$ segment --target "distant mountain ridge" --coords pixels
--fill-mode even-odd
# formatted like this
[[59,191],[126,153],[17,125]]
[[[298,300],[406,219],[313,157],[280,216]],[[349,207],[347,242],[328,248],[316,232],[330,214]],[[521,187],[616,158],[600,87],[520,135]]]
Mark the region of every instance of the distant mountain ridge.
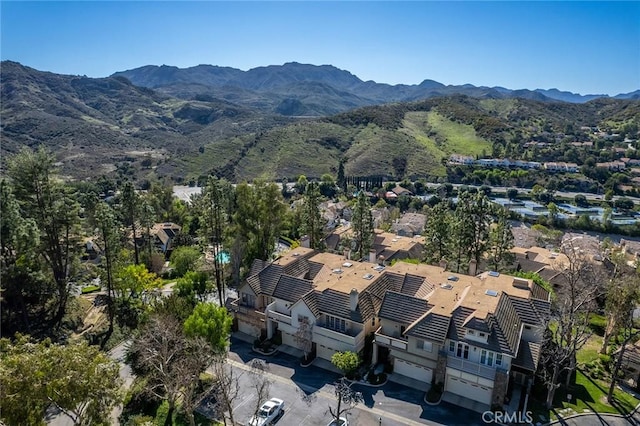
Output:
[[[112,75],[125,77],[138,86],[152,88],[166,94],[185,99],[213,96],[269,112],[274,112],[285,115],[305,115],[318,116],[335,114],[357,107],[393,102],[403,102],[459,94],[485,99],[521,98],[548,102],[559,101],[574,103],[583,103],[598,98],[608,98],[608,95],[593,94],[583,95],[555,89],[519,89],[515,90],[502,87],[475,86],[471,84],[459,85],[445,85],[439,82],[427,79],[417,85],[377,83],[373,81],[363,81],[348,71],[329,65],[314,65],[292,62],[281,65],[272,65],[254,68],[247,71],[226,67],[203,65],[187,68],[180,68],[166,65],[158,66],[150,65],[130,70],[117,72]],[[615,99],[639,99],[639,90],[631,93],[616,95]],[[282,108],[283,105],[297,105],[297,108]]]
[[[166,91],[138,86],[123,76],[94,78],[45,72],[4,60],[0,65],[0,164],[24,146],[35,147],[44,145],[54,153],[64,175],[76,179],[89,179],[106,174],[119,177],[136,176],[138,180],[168,178],[181,182],[212,174],[237,182],[254,179],[296,178],[301,174],[316,179],[326,173],[336,174],[340,162],[344,163],[346,173],[353,176],[380,175],[401,179],[405,177],[444,177],[447,173],[442,161],[452,154],[484,156],[505,148],[505,143],[520,145],[539,136],[551,138],[569,128],[611,126],[637,120],[640,115],[640,100],[602,98],[579,104],[554,101],[535,91],[522,91],[523,95],[538,99],[503,99],[508,89],[465,87],[475,96],[458,94],[422,99],[445,91],[449,88],[431,80],[415,86],[400,85],[394,86],[361,81],[354,76],[331,67],[312,67],[300,74],[282,73],[279,67],[266,67],[255,72],[256,77],[241,87],[225,85],[229,76],[240,80],[247,75],[232,69],[217,68],[213,74],[198,79],[208,84],[193,82],[194,78],[169,67],[160,74],[152,66],[143,72],[148,80],[162,84],[169,79],[180,79],[170,87],[181,93],[180,97],[168,96]],[[389,95],[407,98],[411,102],[379,102],[375,105],[358,106]],[[345,112],[319,117],[304,117],[341,109]],[[367,98],[352,87],[363,87],[369,90]],[[313,75],[333,74],[333,82]],[[202,67],[197,71],[205,76],[211,68]]]

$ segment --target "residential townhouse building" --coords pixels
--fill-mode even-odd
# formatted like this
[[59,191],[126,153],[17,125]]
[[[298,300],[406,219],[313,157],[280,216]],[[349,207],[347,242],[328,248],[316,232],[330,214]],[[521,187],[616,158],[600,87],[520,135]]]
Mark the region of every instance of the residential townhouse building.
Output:
[[579,167],[576,163],[556,162],[544,162],[543,167],[547,170],[553,172],[567,172],[574,173],[579,171]]
[[616,171],[624,170],[626,167],[625,163],[622,161],[613,161],[609,162],[606,162],[596,163],[596,167],[600,168],[604,168],[609,170]]
[[544,329],[549,312],[549,293],[531,281],[491,272],[486,272],[476,277],[449,273],[441,268],[428,265],[395,264],[394,272],[412,273],[425,278],[429,294],[419,296],[387,291],[379,312],[380,328],[376,331],[374,354],[380,361],[390,359],[394,366],[394,372],[429,382],[442,383],[446,392],[463,396],[489,406],[503,404],[510,382],[525,384],[532,379],[537,368]]
[[426,384],[442,383],[446,392],[472,399],[487,406],[503,404],[510,382],[524,384],[531,380],[537,367],[542,337],[549,311],[549,294],[530,280],[489,272],[476,276],[454,274],[436,266],[399,262],[387,267],[372,262],[354,262],[339,254],[319,253],[307,248],[299,247],[273,262],[255,261],[249,279],[239,288],[239,298],[230,305],[238,330],[256,337],[271,337],[277,333],[281,334],[283,344],[298,348],[296,337],[302,321],[310,325],[312,343],[316,356],[328,360],[337,351],[363,352],[366,335],[374,334],[372,364],[385,363],[393,365],[394,375],[402,375]]

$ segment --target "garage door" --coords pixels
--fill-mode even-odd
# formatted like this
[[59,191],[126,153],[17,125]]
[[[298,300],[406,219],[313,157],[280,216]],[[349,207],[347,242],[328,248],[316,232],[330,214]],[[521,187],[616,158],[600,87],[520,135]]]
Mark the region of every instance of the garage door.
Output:
[[297,348],[298,346],[295,340],[294,336],[288,333],[282,332],[282,343],[284,344],[292,347]]
[[256,327],[252,325],[245,322],[239,321],[238,324],[238,331],[249,335],[257,338],[260,337],[260,330]]
[[394,362],[394,373],[400,374],[404,376],[424,382],[431,383],[432,377],[432,370],[428,368],[415,364],[396,358]]
[[491,403],[492,389],[478,384],[469,382],[456,377],[447,376],[445,391],[453,393],[488,405]]
[[317,345],[316,348],[316,356],[324,359],[330,361],[332,356],[336,351],[330,348],[326,347],[322,345]]

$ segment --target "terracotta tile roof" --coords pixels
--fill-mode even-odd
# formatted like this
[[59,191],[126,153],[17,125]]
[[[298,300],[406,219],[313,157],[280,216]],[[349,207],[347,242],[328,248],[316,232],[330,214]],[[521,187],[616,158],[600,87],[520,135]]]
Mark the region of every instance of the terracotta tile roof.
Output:
[[312,281],[285,275],[281,275],[279,280],[273,292],[273,297],[294,303],[304,296],[307,293],[312,290]]
[[378,316],[380,318],[406,324],[411,324],[425,314],[432,306],[425,299],[421,299],[400,293],[391,291],[387,291],[384,297]]
[[319,297],[320,292],[314,290],[309,292],[302,297],[301,301],[307,305],[315,317],[320,317],[319,302]]
[[409,336],[430,340],[441,343],[445,342],[449,328],[451,317],[428,312],[428,313],[416,321],[406,330],[405,334]]
[[550,312],[550,303],[546,301],[516,297],[511,296],[510,299],[518,315],[522,322],[533,325],[539,325],[549,318]]
[[350,295],[330,289],[327,289],[317,295],[318,299],[318,308],[320,312],[343,318],[347,318],[353,321],[362,323],[363,321],[359,308],[354,311],[350,311]]
[[494,333],[500,342],[500,346],[504,349],[502,351],[512,355],[516,355],[519,346],[522,321],[519,316],[510,296],[504,292],[500,298],[498,305],[495,311],[491,316],[496,321],[494,325]]
[[536,371],[540,355],[541,345],[538,343],[522,341],[520,345],[517,356],[512,362],[512,365],[534,372]]

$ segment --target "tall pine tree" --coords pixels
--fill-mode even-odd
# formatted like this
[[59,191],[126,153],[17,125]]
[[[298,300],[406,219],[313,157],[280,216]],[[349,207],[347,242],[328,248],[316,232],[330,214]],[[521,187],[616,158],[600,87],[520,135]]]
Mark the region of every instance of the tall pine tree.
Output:
[[361,259],[368,255],[373,243],[374,234],[373,221],[370,203],[365,193],[361,190],[357,197],[352,216],[352,221],[353,237],[356,244],[356,248],[358,255],[358,259]]

